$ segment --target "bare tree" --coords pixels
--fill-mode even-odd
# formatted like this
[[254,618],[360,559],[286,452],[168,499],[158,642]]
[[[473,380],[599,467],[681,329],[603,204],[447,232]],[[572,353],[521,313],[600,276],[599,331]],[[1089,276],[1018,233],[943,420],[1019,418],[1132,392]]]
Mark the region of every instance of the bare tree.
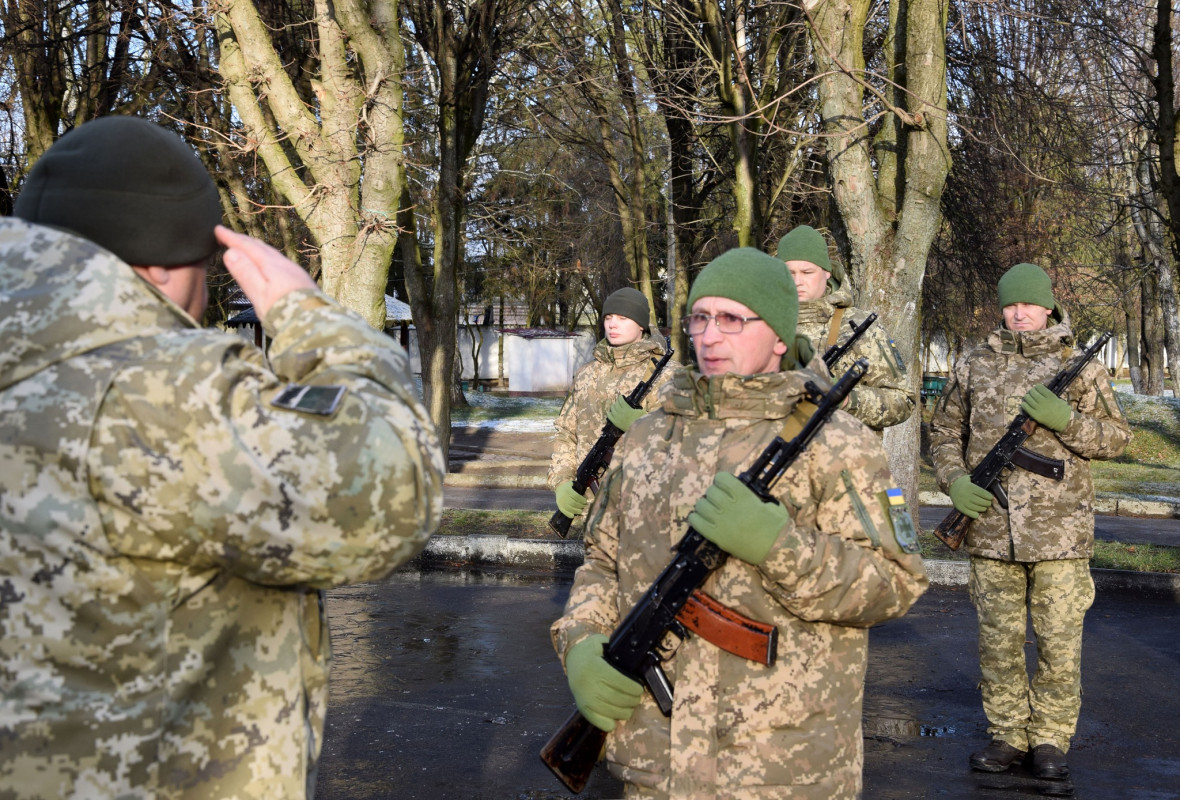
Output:
[[[310,232],[320,257],[320,280],[326,293],[362,314],[374,327],[383,328],[385,316],[384,291],[391,257],[397,242],[397,216],[404,186],[403,53],[396,2],[369,4],[354,0],[320,0],[278,9],[264,3],[228,0],[212,8],[220,44],[219,67],[244,133],[237,146],[263,160],[275,190],[289,203]],[[296,50],[307,62],[289,64],[282,40],[296,29],[308,46]],[[271,24],[267,12],[293,14],[293,28]]]

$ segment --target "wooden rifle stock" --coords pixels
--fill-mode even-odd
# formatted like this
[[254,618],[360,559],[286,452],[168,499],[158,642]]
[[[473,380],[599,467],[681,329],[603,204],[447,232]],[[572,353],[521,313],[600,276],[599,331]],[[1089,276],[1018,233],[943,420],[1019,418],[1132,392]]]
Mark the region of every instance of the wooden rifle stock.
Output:
[[607,733],[593,725],[579,712],[575,711],[552,738],[546,744],[540,754],[543,761],[567,788],[576,794],[583,790],[604,749]]

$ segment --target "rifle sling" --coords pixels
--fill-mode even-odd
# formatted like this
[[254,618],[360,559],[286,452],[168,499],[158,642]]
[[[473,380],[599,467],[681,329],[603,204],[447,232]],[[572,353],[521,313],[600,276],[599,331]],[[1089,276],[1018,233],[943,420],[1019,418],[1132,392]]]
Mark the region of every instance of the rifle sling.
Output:
[[1027,449],[1022,446],[1017,448],[1013,453],[1010,460],[1013,465],[1038,475],[1060,482],[1064,477],[1064,460],[1049,458]]
[[845,307],[835,307],[831,318],[827,341],[825,348],[825,352],[836,344],[839,338],[840,330],[840,324],[845,311]]

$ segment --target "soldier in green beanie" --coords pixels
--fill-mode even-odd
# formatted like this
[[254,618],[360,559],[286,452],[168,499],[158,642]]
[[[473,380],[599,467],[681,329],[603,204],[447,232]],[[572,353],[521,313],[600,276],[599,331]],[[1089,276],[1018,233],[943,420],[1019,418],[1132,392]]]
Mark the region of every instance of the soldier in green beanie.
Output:
[[[301,798],[312,796],[325,721],[330,650],[321,589],[381,579],[421,550],[440,519],[444,464],[433,424],[418,396],[405,351],[321,293],[305,270],[262,242],[222,227],[218,189],[191,147],[170,131],[137,117],[104,117],[78,126],[53,144],[33,166],[15,203],[15,217],[0,220],[0,461],[4,466],[0,526],[0,668],[5,689],[0,724],[0,795],[13,799],[54,797]],[[224,245],[224,262],[273,338],[267,355],[236,335],[200,328],[209,258]]]
[[572,488],[578,467],[598,439],[607,420],[625,432],[639,416],[657,405],[660,390],[670,379],[673,369],[665,367],[643,401],[641,410],[632,408],[624,398],[637,384],[650,378],[655,365],[666,352],[664,337],[651,334],[649,305],[646,297],[635,288],[625,287],[610,293],[603,305],[603,338],[595,347],[592,359],[575,373],[571,390],[555,422],[557,432],[547,480],[549,487],[554,490],[557,508],[567,517],[574,518],[581,514],[590,500]]
[[[777,250],[778,259],[785,262],[797,286],[799,306],[799,333],[806,337],[815,351],[820,355],[833,345],[845,343],[852,336],[852,326],[861,324],[869,313],[853,306],[851,286],[842,267],[829,259],[828,244],[823,235],[810,226],[802,225],[793,229],[780,240]],[[904,363],[883,320],[878,318],[842,359],[832,367],[833,376],[840,377],[857,358],[868,359],[869,369],[849,398],[847,409],[876,431],[904,422],[911,414],[915,405]]]
[[[975,520],[967,531],[966,548],[970,556],[969,590],[978,615],[982,697],[991,743],[968,758],[972,769],[1000,773],[1031,756],[1031,771],[1037,778],[1064,779],[1070,774],[1066,757],[1081,708],[1080,658],[1083,620],[1095,594],[1088,564],[1094,548],[1094,494],[1089,461],[1117,457],[1129,443],[1130,431],[1116,400],[1105,368],[1092,360],[1061,398],[1045,387],[1075,353],[1075,343],[1068,318],[1054,298],[1050,278],[1039,266],[1021,262],[1006,272],[997,287],[1003,325],[957,362],[932,419],[931,450],[937,477],[956,509]],[[1002,507],[988,490],[972,483],[970,473],[1006,432],[1011,420],[1023,409],[1038,426],[1023,448],[1063,464],[1060,481],[1018,467],[1003,479],[1008,505]],[[1031,616],[1038,666],[1031,680],[1026,671],[1025,638]]]
[[[735,477],[779,434],[789,438],[809,417],[804,384],[829,385],[820,361],[799,364],[810,350],[796,335],[797,290],[779,260],[750,247],[728,251],[705,266],[691,287],[684,329],[692,338],[698,369],[679,371],[658,408],[638,419],[621,439],[587,518],[584,565],[578,570],[564,614],[550,629],[578,708],[591,723],[609,732],[605,754],[611,772],[625,781],[627,798],[788,797],[821,800],[859,797],[863,754],[861,708],[869,626],[904,614],[928,584],[915,542],[895,534],[885,498],[890,487],[887,460],[877,436],[853,417],[839,410],[773,490],[778,502],[763,502]],[[690,525],[731,555],[706,581],[702,590],[719,603],[777,627],[780,643],[773,666],[734,655],[703,634],[685,637],[662,665],[675,689],[669,720],[641,686],[603,660],[603,642],[670,560],[670,547]]]

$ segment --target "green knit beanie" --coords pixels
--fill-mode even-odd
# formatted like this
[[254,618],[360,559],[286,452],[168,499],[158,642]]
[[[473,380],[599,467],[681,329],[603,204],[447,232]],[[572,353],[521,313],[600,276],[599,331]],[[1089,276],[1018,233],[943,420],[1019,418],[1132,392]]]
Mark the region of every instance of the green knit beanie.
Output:
[[625,317],[634,321],[647,331],[649,327],[649,305],[645,296],[635,288],[625,287],[614,292],[606,298],[603,307],[603,316],[613,314]]
[[105,248],[127,263],[136,266],[176,266],[200,263],[219,248],[212,229],[221,221],[221,206],[216,186],[196,154],[175,134],[145,119],[111,115],[89,121],[61,137],[35,162],[15,203],[14,215],[27,221],[70,231]]
[[755,248],[745,247],[728,251],[714,259],[702,269],[691,287],[688,303],[690,313],[695,302],[702,297],[721,297],[736,301],[746,306],[765,321],[782,341],[790,346],[794,344],[798,310],[798,295],[793,279],[781,261]]
[[1000,279],[997,288],[1000,308],[1017,303],[1033,304],[1053,310],[1057,307],[1053,294],[1051,280],[1042,268],[1030,263],[1020,263],[1010,268]]
[[777,249],[777,257],[783,262],[799,260],[815,264],[825,271],[829,272],[838,286],[843,282],[845,275],[842,267],[830,261],[827,243],[823,235],[810,226],[802,225],[796,227],[780,239]]

